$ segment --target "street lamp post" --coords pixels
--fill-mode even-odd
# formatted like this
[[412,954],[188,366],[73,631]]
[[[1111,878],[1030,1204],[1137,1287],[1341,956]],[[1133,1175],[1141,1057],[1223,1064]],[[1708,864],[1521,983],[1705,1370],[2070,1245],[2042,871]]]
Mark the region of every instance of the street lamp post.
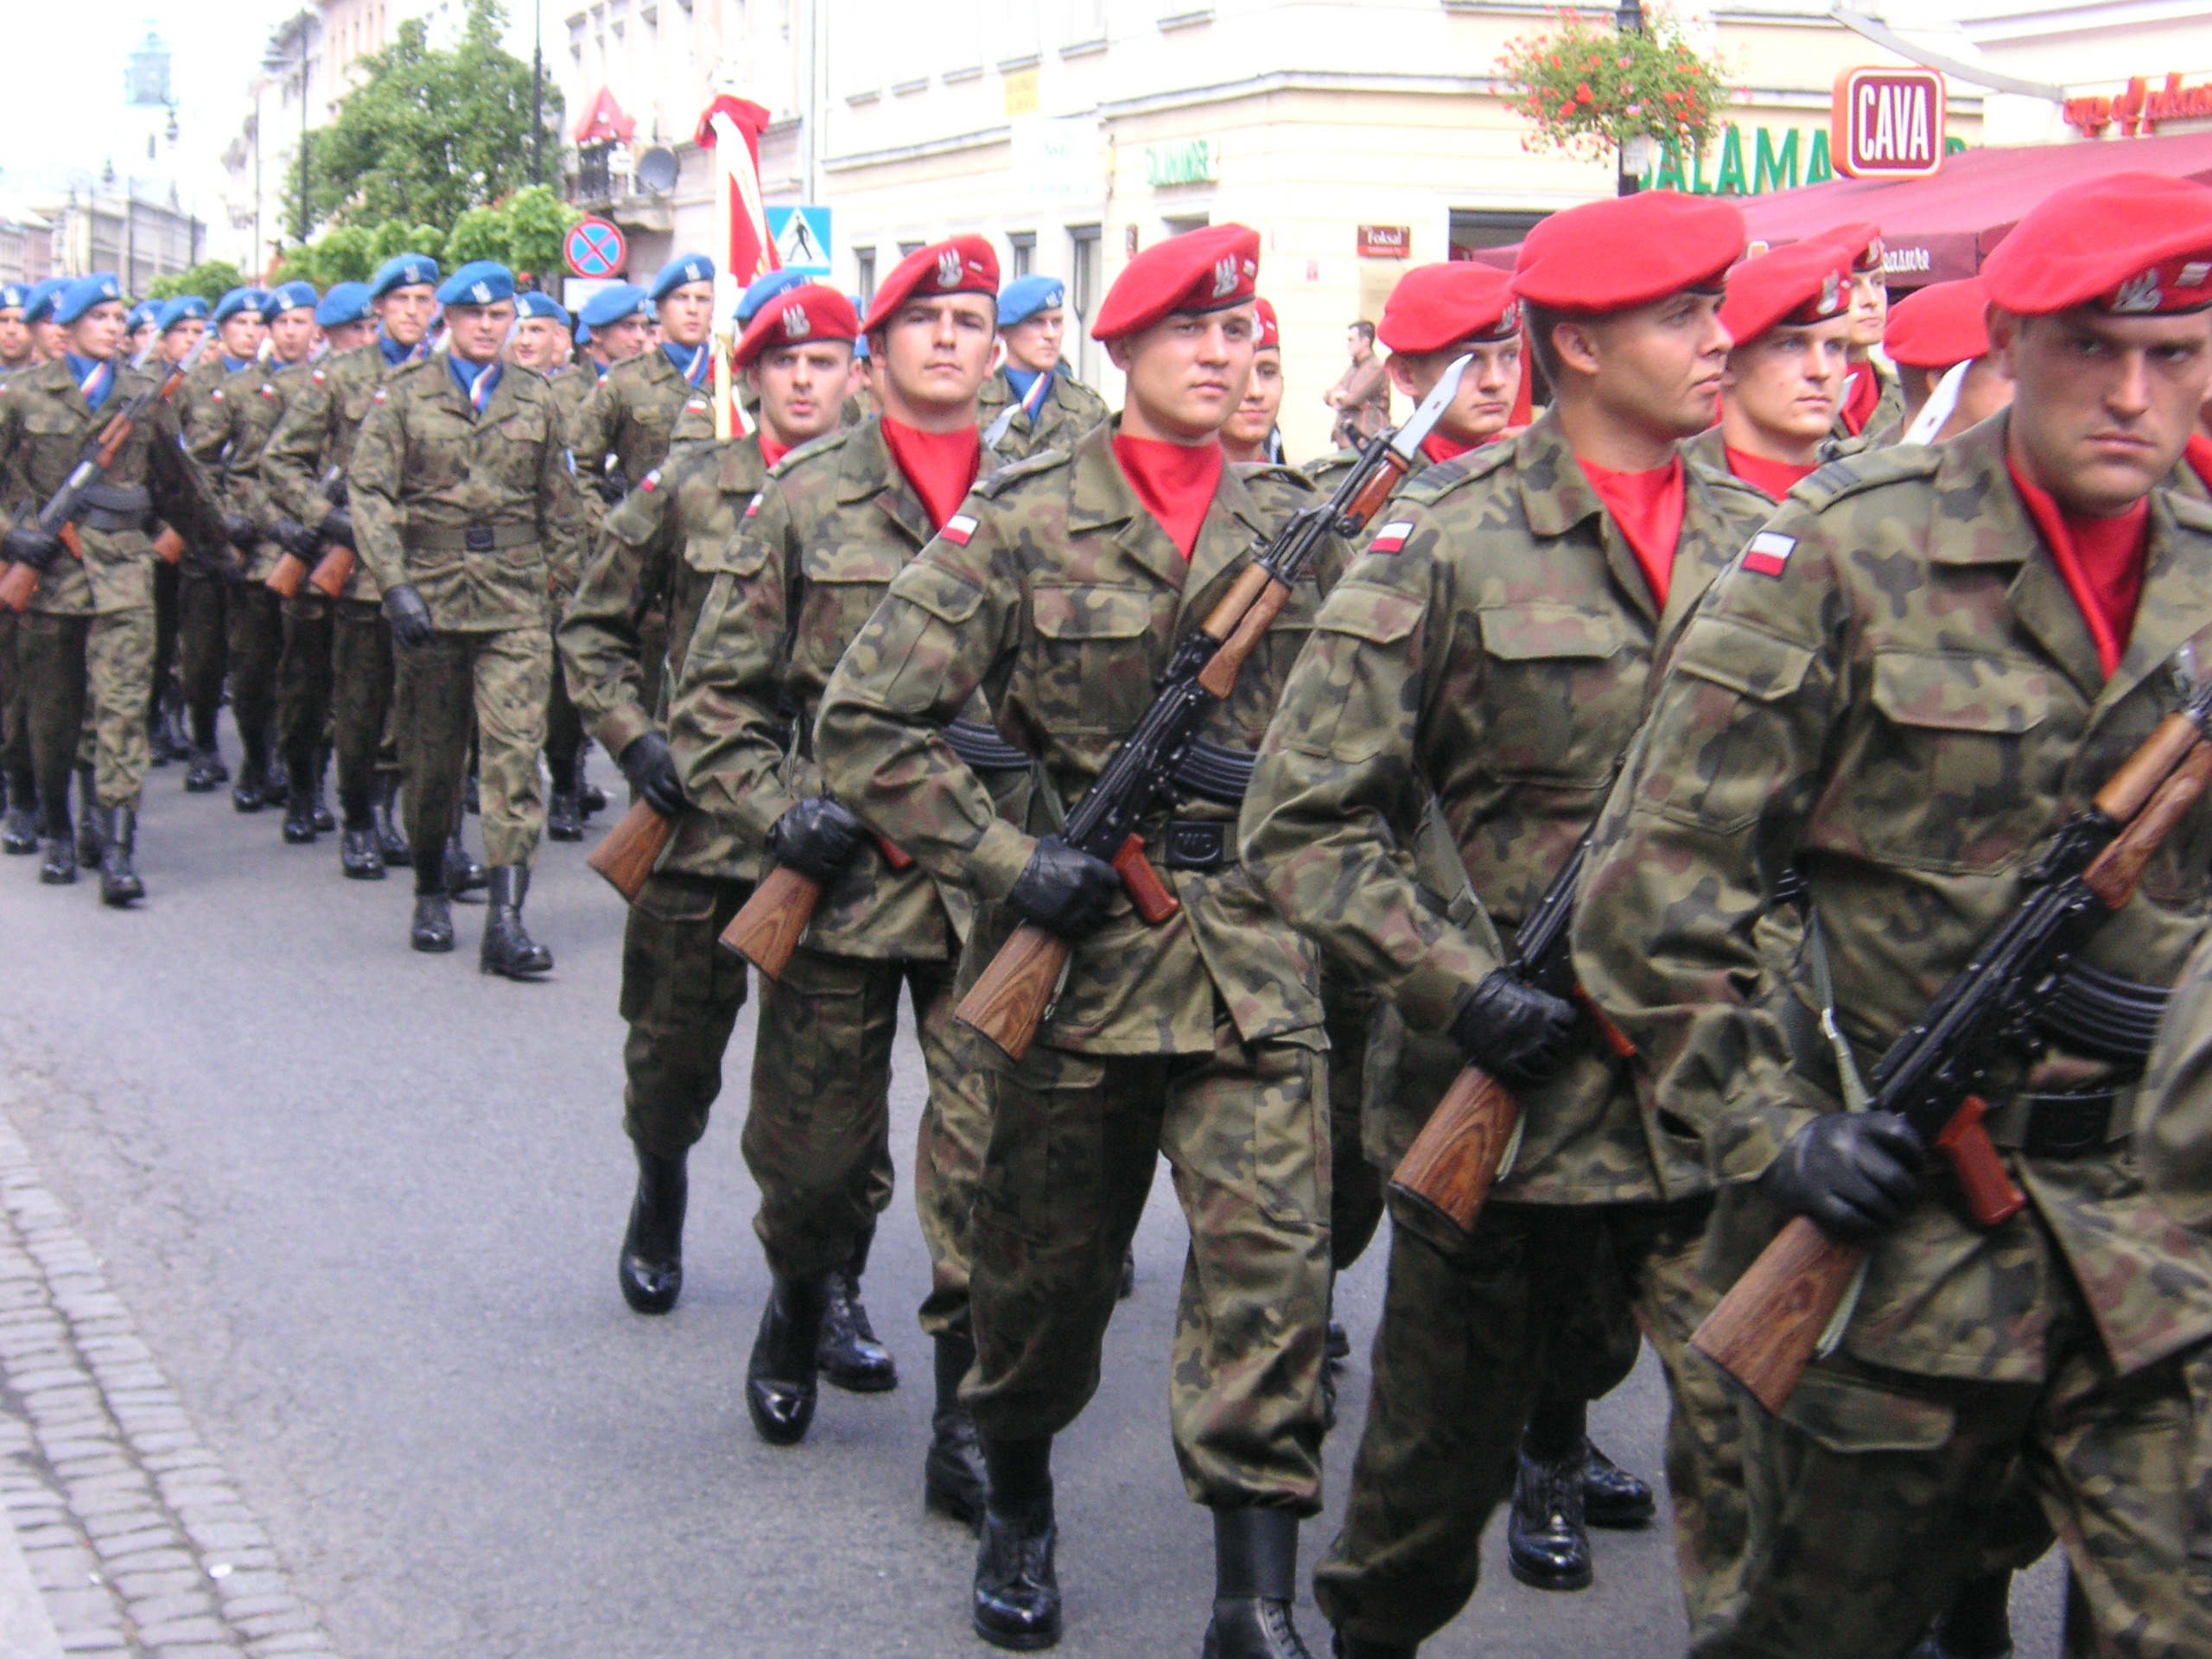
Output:
[[[1625,196],[1639,193],[1643,156],[1640,152],[1649,148],[1649,140],[1640,143],[1624,143],[1618,147],[1617,195]],[[1643,14],[1640,0],[1626,0],[1618,7],[1616,20],[1617,32],[1621,35],[1641,34],[1643,28]],[[1639,151],[1631,166],[1631,149]]]
[[543,184],[542,108],[543,73],[542,61],[542,0],[533,0],[533,48],[531,111],[532,151],[532,179],[534,183]]

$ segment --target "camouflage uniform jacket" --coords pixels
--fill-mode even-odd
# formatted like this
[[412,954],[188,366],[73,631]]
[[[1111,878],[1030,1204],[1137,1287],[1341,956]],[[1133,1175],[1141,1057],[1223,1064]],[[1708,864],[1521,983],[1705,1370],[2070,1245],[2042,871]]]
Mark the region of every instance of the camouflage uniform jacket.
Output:
[[[295,389],[261,454],[260,477],[276,510],[310,529],[319,524],[331,505],[322,491],[322,479],[332,469],[346,472],[361,426],[372,405],[378,386],[410,365],[389,365],[377,340],[324,357],[310,365],[304,384]],[[381,600],[382,589],[365,557],[359,557],[340,598],[373,605]]]
[[[700,389],[691,386],[662,348],[655,346],[612,366],[569,423],[568,434],[578,474],[589,487],[602,476],[607,455],[613,454],[626,487],[632,487],[666,458],[677,415]],[[594,542],[608,509],[595,488],[586,487],[585,505],[590,535]]]
[[[1501,963],[1497,945],[1536,902],[1592,821],[1657,683],[1657,671],[1713,580],[1768,515],[1766,499],[1696,465],[1688,467],[1684,518],[1664,609],[1655,605],[1638,563],[1548,414],[1520,436],[1428,468],[1400,489],[1365,556],[1329,597],[1268,734],[1243,817],[1245,861],[1288,917],[1360,978],[1389,996],[1416,1029],[1443,1030],[1471,988]],[[1686,1197],[1707,1184],[1696,1150],[1643,1117],[1623,1071],[1592,1040],[1559,1077],[1527,1096],[1523,1145],[1500,1198],[1558,1204],[1617,1203]],[[1457,926],[1417,868],[1414,849],[1433,792],[1487,918]]]
[[[654,713],[642,702],[642,620],[667,606],[669,683],[680,682],[687,651],[713,579],[738,561],[740,516],[767,480],[757,435],[728,442],[681,445],[608,515],[596,552],[568,610],[558,635],[571,696],[594,736],[617,760],[635,738],[656,728]],[[736,835],[714,814],[698,810],[684,814],[659,869],[747,880],[756,876],[760,833]]]
[[[824,791],[825,780],[813,757],[813,724],[831,671],[898,575],[931,539],[933,526],[918,497],[893,461],[875,418],[830,434],[784,456],[743,516],[736,541],[722,550],[670,706],[671,739],[690,791],[740,845],[758,849],[777,818],[798,800]],[[959,887],[935,881],[920,864],[894,872],[871,842],[820,899],[805,942],[822,950],[859,957],[944,960],[956,956],[973,915],[972,901]]]
[[[205,475],[183,449],[178,412],[170,403],[156,399],[99,484],[103,490],[135,493],[150,505],[120,511],[128,522],[109,529],[79,524],[82,560],[61,555],[41,576],[30,608],[50,614],[89,615],[147,608],[152,605],[152,548],[143,524],[148,511],[177,525],[194,544],[220,546],[226,536],[220,510]],[[134,370],[119,360],[114,388],[99,412],[92,410],[65,360],[56,360],[15,374],[0,402],[0,471],[10,510],[28,524],[67,480],[92,439],[123,404],[168,370]]]
[[187,447],[211,477],[222,480],[227,509],[251,520],[262,533],[242,572],[246,580],[260,582],[270,573],[283,550],[270,538],[279,512],[260,476],[261,454],[285,407],[288,392],[307,378],[307,366],[270,363],[252,362],[230,374],[188,406],[184,418]]
[[1024,460],[1047,448],[1071,449],[1078,439],[1109,417],[1110,411],[1103,397],[1063,371],[1056,368],[1050,389],[1034,421],[1020,407],[1009,377],[1002,367],[994,372],[980,391],[978,428],[988,434],[1011,405],[1017,405],[994,448],[1007,461]]
[[346,470],[359,553],[383,589],[404,583],[416,587],[441,631],[480,632],[547,626],[547,597],[561,575],[580,565],[582,554],[582,512],[551,391],[542,376],[518,365],[506,365],[480,416],[453,379],[443,352],[400,371],[377,390]]
[[1839,442],[1875,448],[1895,440],[1881,435],[1892,427],[1901,432],[1904,404],[1902,385],[1895,371],[1871,357],[1853,365],[1853,373],[1873,372],[1881,385],[1880,396],[1860,433],[1853,435],[1840,410],[1832,424],[1829,437]]
[[[1038,760],[1064,804],[1079,798],[1152,703],[1156,682],[1179,641],[1202,623],[1274,526],[1234,467],[1225,469],[1188,563],[1141,504],[1115,460],[1111,421],[1065,452],[1050,451],[986,479],[922,557],[908,566],[844,658],[825,697],[817,737],[832,791],[944,880],[964,882],[984,901],[1001,900],[1030,858],[1032,839],[993,815],[989,793],[942,738],[941,728],[982,690],[1002,735]],[[1153,928],[1120,900],[1101,929],[1076,945],[1064,990],[1040,1039],[1060,1048],[1104,1054],[1211,1053],[1223,1007],[1248,1043],[1292,1036],[1318,1047],[1321,1016],[1314,957],[1233,857],[1212,870],[1162,869],[1182,905],[1177,916]],[[1304,579],[1201,735],[1226,747],[1255,748],[1290,663],[1311,632],[1319,581]],[[1228,823],[1234,809],[1195,799],[1175,807],[1175,817]],[[1157,849],[1165,814],[1141,829]]]
[[[1637,1044],[1658,1114],[1695,1127],[1716,1178],[1740,1183],[1761,1175],[1787,1139],[1840,1098],[1835,1065],[1816,1035],[1811,952],[1802,950],[1770,996],[1747,995],[1761,967],[1751,931],[1779,876],[1794,864],[1827,949],[1839,1021],[1865,1074],[2021,898],[2021,879],[2049,833],[2078,810],[2185,694],[2177,648],[2212,662],[2212,510],[2160,490],[2152,495],[2145,581],[2131,645],[2108,682],[2073,597],[2006,474],[2005,415],[1939,447],[1904,446],[1834,464],[1800,484],[1685,632],[1628,772],[1608,802],[1583,890],[1573,941],[1581,980]],[[2027,1074],[2031,1088],[2120,1088],[2108,1143],[2072,1159],[2004,1155],[2033,1210],[1987,1233],[1963,1221],[1941,1160],[1904,1223],[1879,1240],[1845,1349],[1860,1361],[1926,1375],[2030,1382],[2044,1376],[2044,1338],[2070,1272],[2123,1373],[2212,1332],[2212,1251],[2147,1196],[2127,1141],[2128,1073],[2101,1060],[2056,1052]],[[2139,893],[2083,953],[2090,963],[2140,982],[2171,984],[2202,931],[2212,891],[2212,804],[2199,803],[2146,868]],[[1999,1146],[2018,1147],[2015,1073],[1985,1090]],[[1746,1205],[1726,1249],[1756,1250],[1777,1223],[1765,1205]]]
[[564,432],[573,438],[577,420],[601,383],[596,362],[587,356],[580,356],[556,373],[547,377],[563,418]]

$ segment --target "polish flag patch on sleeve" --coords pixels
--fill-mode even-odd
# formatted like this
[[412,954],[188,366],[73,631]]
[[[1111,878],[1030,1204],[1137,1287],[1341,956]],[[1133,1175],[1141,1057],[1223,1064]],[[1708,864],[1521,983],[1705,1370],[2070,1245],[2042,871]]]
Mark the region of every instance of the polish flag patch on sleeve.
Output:
[[1385,524],[1377,531],[1369,545],[1369,551],[1383,554],[1394,554],[1402,550],[1414,526],[1412,522],[1401,520]]
[[967,546],[978,525],[978,521],[972,516],[962,513],[954,516],[947,521],[939,532],[942,538],[957,546]]
[[749,503],[744,516],[747,519],[756,515],[761,507],[764,498],[763,493],[756,493]]
[[1761,531],[1751,540],[1743,556],[1742,563],[1747,569],[1771,577],[1782,577],[1796,544],[1795,538],[1770,531]]
[[660,469],[655,468],[648,473],[641,481],[639,486],[641,490],[650,493],[658,489],[661,477]]

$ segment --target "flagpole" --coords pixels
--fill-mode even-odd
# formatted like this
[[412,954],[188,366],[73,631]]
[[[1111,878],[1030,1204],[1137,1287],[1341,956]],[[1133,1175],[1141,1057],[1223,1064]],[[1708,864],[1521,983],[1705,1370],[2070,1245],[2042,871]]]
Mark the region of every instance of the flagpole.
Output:
[[714,425],[716,440],[726,442],[734,435],[731,360],[734,345],[735,274],[731,266],[735,251],[732,235],[733,182],[728,142],[735,137],[724,118],[716,116],[717,142],[713,160],[717,238],[721,244],[715,284],[713,333]]

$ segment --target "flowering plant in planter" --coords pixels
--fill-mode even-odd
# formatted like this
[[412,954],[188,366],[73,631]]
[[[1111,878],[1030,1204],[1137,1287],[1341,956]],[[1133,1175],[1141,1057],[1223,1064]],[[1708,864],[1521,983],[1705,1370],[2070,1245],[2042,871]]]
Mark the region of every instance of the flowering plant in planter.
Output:
[[1647,12],[1642,31],[1618,31],[1611,13],[1555,12],[1548,31],[1510,41],[1495,67],[1505,101],[1534,128],[1522,141],[1526,150],[1558,149],[1586,160],[1599,160],[1610,150],[1623,152],[1631,170],[1640,170],[1649,144],[1674,143],[1685,153],[1700,153],[1711,137],[1731,90],[1722,65],[1694,51],[1673,16],[1663,11]]

